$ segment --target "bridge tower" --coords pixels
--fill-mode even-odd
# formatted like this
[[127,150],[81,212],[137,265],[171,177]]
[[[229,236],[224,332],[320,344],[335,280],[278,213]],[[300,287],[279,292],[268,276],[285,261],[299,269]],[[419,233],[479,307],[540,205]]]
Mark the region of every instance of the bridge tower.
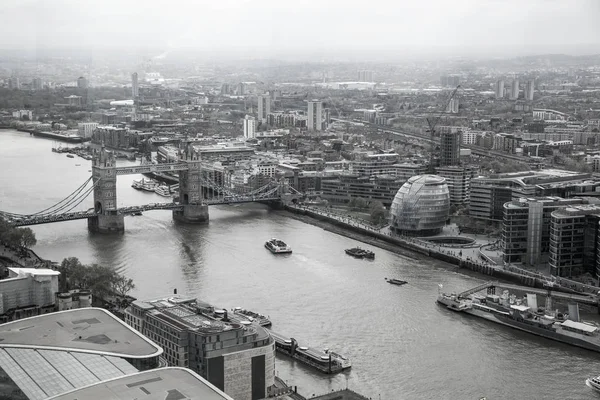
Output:
[[116,162],[114,154],[107,152],[103,145],[102,148],[94,153],[92,161],[92,175],[94,187],[93,197],[96,216],[88,218],[88,228],[90,231],[103,233],[124,231],[124,215],[117,212],[116,173]]
[[208,205],[203,203],[202,186],[202,174],[201,161],[188,142],[183,152],[180,151],[179,162],[187,164],[188,168],[179,172],[179,203],[183,206],[182,210],[173,210],[173,219],[187,223],[200,223],[207,222],[209,218]]

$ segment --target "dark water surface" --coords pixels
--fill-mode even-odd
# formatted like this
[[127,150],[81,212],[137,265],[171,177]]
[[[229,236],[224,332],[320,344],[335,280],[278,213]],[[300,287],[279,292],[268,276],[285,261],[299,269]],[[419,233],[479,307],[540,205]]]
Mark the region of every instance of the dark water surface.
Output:
[[[194,295],[218,306],[229,308],[240,306],[271,316],[274,331],[295,337],[303,345],[331,348],[349,356],[354,364],[351,372],[329,377],[278,356],[276,368],[279,377],[298,386],[300,392],[308,396],[347,387],[376,399],[474,399],[587,399],[595,396],[583,382],[588,376],[600,374],[600,355],[445,310],[435,304],[438,283],[442,283],[447,291],[464,289],[480,284],[482,280],[448,271],[439,261],[423,258],[411,259],[365,245],[376,252],[375,262],[354,259],[344,254],[344,249],[358,245],[355,241],[288,217],[282,212],[272,211],[261,205],[210,207],[210,224],[199,226],[175,224],[169,211],[153,211],[137,217],[126,217],[124,235],[100,235],[88,233],[86,220],[34,226],[39,243],[34,249],[43,257],[58,261],[69,256],[77,256],[84,262],[112,265],[133,279],[137,286],[133,295],[141,299],[170,294],[176,287],[180,294]],[[0,210],[19,213],[35,212],[50,206],[68,195],[90,176],[91,162],[51,152],[53,141],[10,130],[0,130]],[[136,191],[129,185],[140,176],[125,176],[118,179],[118,204],[122,206],[166,201],[158,195]],[[291,256],[274,256],[262,246],[271,237],[280,237],[294,248]],[[410,283],[402,287],[386,284],[384,277],[403,278]],[[82,211],[93,206],[90,199],[81,204]]]

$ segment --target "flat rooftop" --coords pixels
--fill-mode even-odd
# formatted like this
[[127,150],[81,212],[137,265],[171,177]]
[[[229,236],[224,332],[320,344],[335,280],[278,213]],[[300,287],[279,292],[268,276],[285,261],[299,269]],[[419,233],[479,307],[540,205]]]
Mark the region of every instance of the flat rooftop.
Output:
[[84,308],[52,313],[19,320],[0,325],[0,348],[21,348],[59,350],[89,353],[128,358],[146,358],[161,355],[164,350],[104,309],[96,308]]
[[134,400],[138,399],[151,400],[234,400],[190,370],[176,367],[167,367],[138,373],[111,380],[105,381],[50,398],[54,400],[76,400],[91,399],[114,400]]

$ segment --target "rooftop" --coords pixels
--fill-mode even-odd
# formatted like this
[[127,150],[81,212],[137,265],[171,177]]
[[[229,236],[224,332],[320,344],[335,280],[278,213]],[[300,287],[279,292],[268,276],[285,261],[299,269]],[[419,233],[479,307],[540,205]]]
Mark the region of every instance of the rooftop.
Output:
[[138,373],[98,383],[50,398],[54,400],[74,400],[91,399],[114,400],[132,400],[136,399],[153,400],[233,400],[233,399],[190,370],[176,367],[168,367]]
[[0,348],[21,348],[71,351],[129,358],[144,358],[157,356],[163,353],[161,348],[104,309],[94,308],[84,308],[52,313],[19,320],[0,325]]
[[21,275],[22,274],[26,275],[39,276],[56,276],[60,275],[60,272],[50,269],[23,268],[9,268],[7,269],[17,275]]

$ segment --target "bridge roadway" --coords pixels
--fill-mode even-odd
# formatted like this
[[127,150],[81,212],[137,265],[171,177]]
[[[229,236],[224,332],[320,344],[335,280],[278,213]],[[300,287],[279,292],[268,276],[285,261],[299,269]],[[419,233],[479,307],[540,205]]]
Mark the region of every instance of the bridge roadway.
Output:
[[[7,218],[8,222],[13,226],[18,227],[35,225],[58,222],[85,219],[99,215],[93,210],[82,211],[45,216],[33,216],[22,218]],[[179,210],[183,209],[183,205],[174,202],[172,203],[154,203],[146,205],[122,207],[116,210],[119,214],[127,215],[134,213],[155,210]],[[273,201],[281,201],[280,197],[273,196],[269,197],[251,196],[242,196],[233,198],[218,198],[205,200],[202,204],[205,205],[233,204],[238,204],[254,202]]]
[[470,295],[489,288],[494,287],[518,291],[546,296],[550,295],[550,297],[560,299],[573,301],[578,303],[591,305],[594,306],[598,306],[598,296],[592,295],[582,295],[553,291],[549,289],[544,289],[525,287],[517,285],[502,283],[495,281],[488,282],[463,292],[458,295],[459,298],[465,298]]
[[113,168],[116,172],[117,176],[121,175],[142,174],[144,173],[159,172],[180,171],[188,169],[188,165],[184,163],[165,163],[163,164],[152,164],[133,166],[119,167]]
[[[461,147],[471,149],[472,153],[482,156],[493,158],[501,158],[523,162],[527,162],[528,158],[509,154],[503,152],[491,150],[473,145],[461,144]],[[366,122],[361,122],[365,125],[377,128],[385,132],[389,132],[399,136],[406,136],[430,143],[432,142],[431,138],[427,136],[401,131],[384,126]],[[337,118],[332,118],[332,120],[336,120],[344,122],[354,122],[348,120]],[[438,140],[433,140],[433,142],[438,143]]]

